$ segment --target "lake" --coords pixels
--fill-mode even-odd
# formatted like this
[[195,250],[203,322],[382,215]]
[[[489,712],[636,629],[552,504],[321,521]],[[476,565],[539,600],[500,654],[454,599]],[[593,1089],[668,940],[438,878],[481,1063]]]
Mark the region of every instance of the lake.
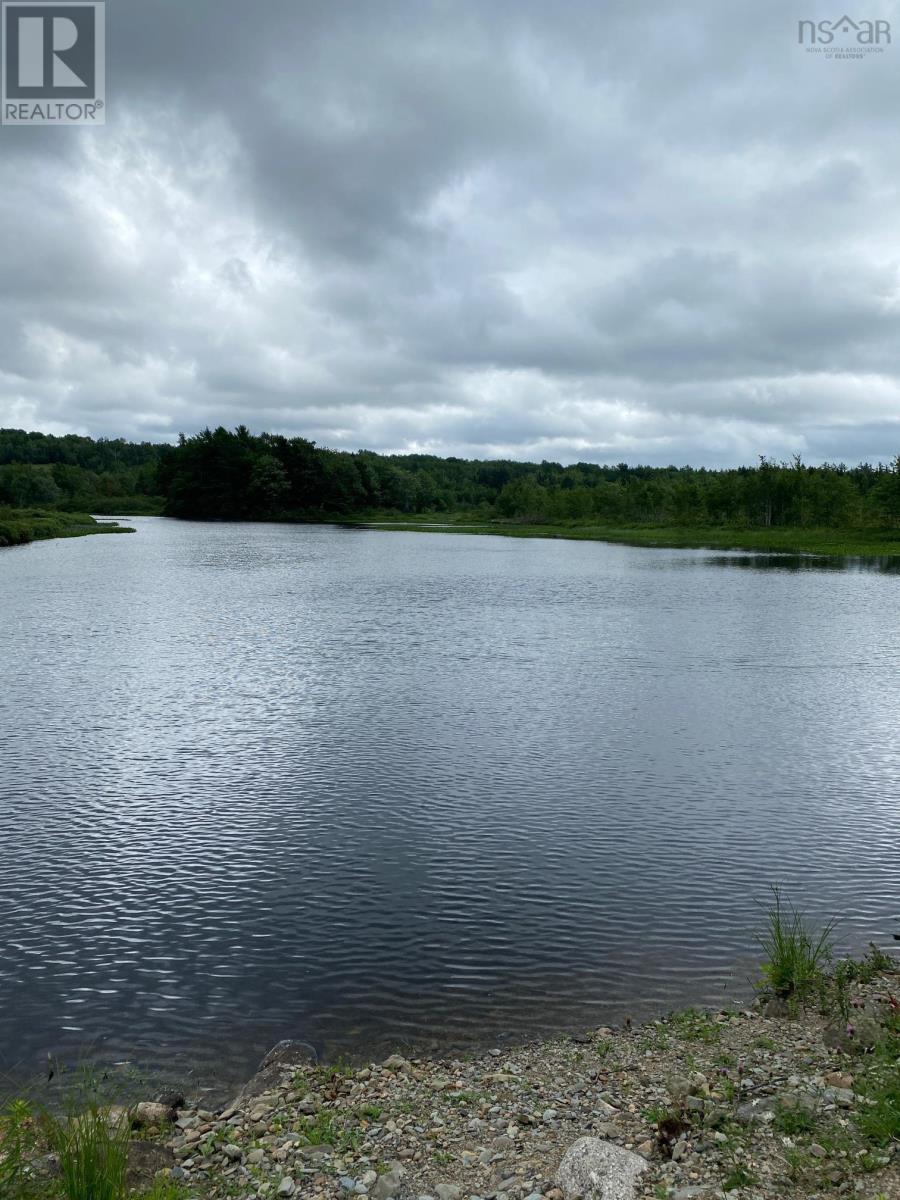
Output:
[[328,1056],[482,1046],[660,1012],[685,1003],[719,1004],[748,996],[757,958],[753,938],[772,883],[813,914],[839,917],[838,944],[855,952],[900,930],[900,581],[890,573],[818,560],[575,542],[276,525],[186,523],[138,517],[135,535],[54,541],[0,552],[0,1077],[33,1075],[49,1054],[189,1072],[201,1083],[241,1081],[275,1040],[300,1037]]

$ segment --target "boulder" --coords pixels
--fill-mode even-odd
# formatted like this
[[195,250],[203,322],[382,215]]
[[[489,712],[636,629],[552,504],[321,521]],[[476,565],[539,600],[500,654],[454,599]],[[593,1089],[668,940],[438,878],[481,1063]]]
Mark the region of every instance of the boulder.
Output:
[[174,1109],[161,1103],[151,1102],[140,1102],[132,1107],[129,1113],[132,1126],[136,1128],[153,1127],[162,1128],[175,1120],[176,1114]]
[[569,1147],[560,1164],[555,1181],[567,1200],[583,1197],[587,1200],[632,1200],[636,1196],[639,1178],[648,1168],[647,1162],[637,1154],[595,1137],[582,1137]]
[[293,1067],[317,1062],[318,1058],[314,1047],[302,1041],[287,1039],[279,1042],[266,1054],[258,1066],[257,1071],[226,1110],[230,1112],[244,1107],[247,1101],[255,1098],[277,1087],[281,1080],[282,1072]]

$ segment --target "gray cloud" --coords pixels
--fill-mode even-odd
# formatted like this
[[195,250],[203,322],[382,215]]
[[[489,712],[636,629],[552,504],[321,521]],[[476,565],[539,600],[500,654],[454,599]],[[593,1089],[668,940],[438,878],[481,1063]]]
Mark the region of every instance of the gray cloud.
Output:
[[[411,0],[349,5],[273,0],[259,6],[228,0],[118,0],[109,10],[109,122],[104,129],[0,130],[0,422],[34,428],[165,439],[219,422],[298,433],[338,447],[534,458],[726,464],[800,452],[809,460],[890,458],[900,447],[900,247],[895,218],[900,194],[895,152],[900,43],[862,62],[825,61],[796,46],[796,19],[838,16],[819,0],[797,14],[776,0],[735,6],[700,0],[690,10],[620,4]],[[900,21],[896,4],[881,0],[859,15]]]

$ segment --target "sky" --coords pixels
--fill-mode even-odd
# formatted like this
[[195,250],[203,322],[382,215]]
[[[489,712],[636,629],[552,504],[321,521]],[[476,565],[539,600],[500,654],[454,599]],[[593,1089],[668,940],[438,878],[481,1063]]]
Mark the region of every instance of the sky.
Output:
[[900,447],[900,7],[885,0],[846,10],[854,20],[890,19],[897,42],[860,60],[827,58],[798,45],[798,19],[837,19],[844,12],[818,0],[693,0],[688,4],[572,0],[111,0],[107,5],[107,125],[98,128],[0,128],[0,426],[159,441],[219,424],[300,435],[334,448],[517,459],[726,466],[800,454],[806,462],[891,460]]

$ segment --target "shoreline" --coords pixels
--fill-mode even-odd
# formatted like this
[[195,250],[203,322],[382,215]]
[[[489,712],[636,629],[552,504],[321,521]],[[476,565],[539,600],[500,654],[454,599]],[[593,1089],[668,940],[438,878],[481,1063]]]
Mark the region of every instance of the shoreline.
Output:
[[847,1192],[867,1200],[900,1198],[900,1125],[878,1126],[884,1080],[900,1087],[896,996],[900,989],[900,960],[880,955],[862,961],[852,982],[838,984],[838,969],[818,998],[801,1006],[777,998],[715,1010],[688,1009],[639,1025],[601,1026],[583,1032],[454,1057],[390,1055],[379,1062],[319,1064],[311,1047],[299,1042],[279,1042],[232,1101],[217,1111],[170,1091],[128,1110],[139,1192],[155,1200],[250,1200],[254,1197],[324,1200],[420,1200],[575,1200],[579,1154],[628,1177],[618,1190],[594,1192],[596,1200],[802,1200]]
[[339,524],[386,532],[459,533],[481,536],[597,541],[648,548],[700,549],[715,551],[747,551],[765,555],[787,555],[888,560],[890,566],[900,570],[900,530],[795,529],[790,527],[748,528],[651,526],[562,525],[488,522],[402,520],[348,520]]
[[91,515],[84,513],[72,513],[53,510],[0,508],[0,549],[31,544],[37,541],[102,534],[135,533],[133,528],[121,525],[114,521],[98,521]]

